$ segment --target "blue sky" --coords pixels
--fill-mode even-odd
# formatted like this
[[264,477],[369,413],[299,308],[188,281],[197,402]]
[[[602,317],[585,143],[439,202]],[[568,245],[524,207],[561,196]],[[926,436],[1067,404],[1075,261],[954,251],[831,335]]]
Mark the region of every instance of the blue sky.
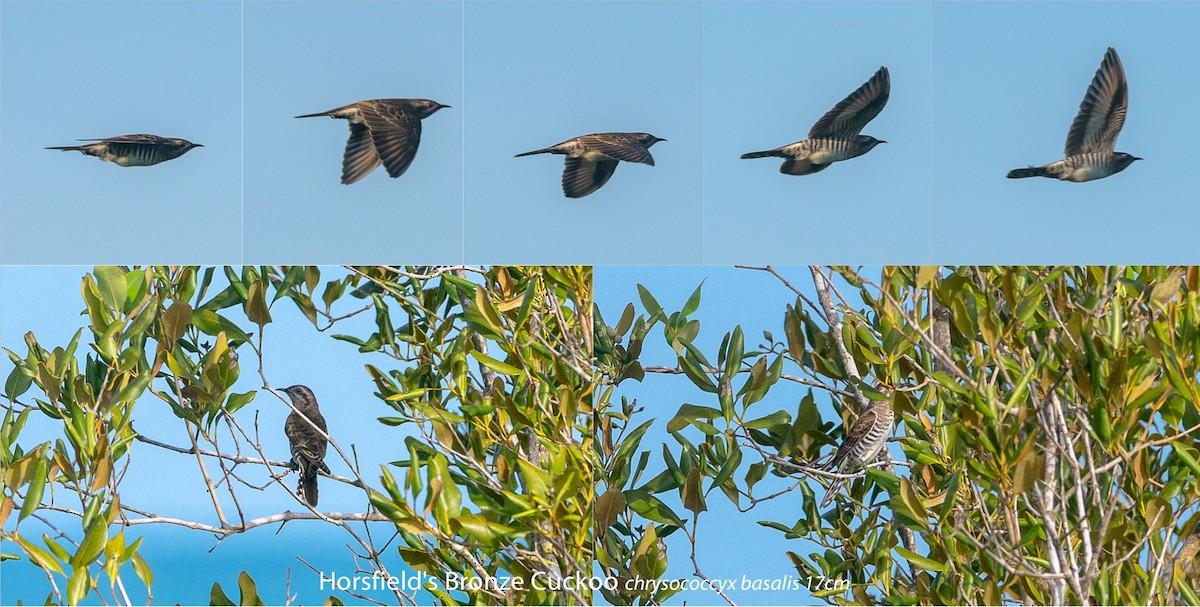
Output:
[[[259,584],[260,592],[268,604],[283,604],[288,567],[292,568],[291,589],[305,604],[320,603],[332,593],[319,591],[317,576],[294,558],[298,555],[324,571],[353,574],[353,564],[343,546],[353,540],[341,530],[329,531],[324,523],[294,520],[283,527],[267,526],[228,538],[211,552],[216,540],[204,533],[160,525],[134,526],[130,534],[146,534],[144,554],[155,573],[155,603],[207,604],[211,584],[217,580],[236,601],[236,578],[245,569]],[[279,300],[271,310],[275,322],[266,327],[265,370],[274,388],[303,383],[313,390],[327,419],[330,434],[346,449],[355,444],[364,479],[377,486],[380,465],[395,459],[394,444],[409,434],[407,428],[386,428],[375,420],[391,411],[373,395],[374,385],[362,366],[368,362],[393,369],[386,357],[358,355],[356,346],[330,338],[333,332],[364,336],[373,331],[373,314],[367,313],[339,324],[326,333],[318,333],[288,300]],[[80,278],[92,269],[81,267],[31,268],[0,268],[0,344],[24,355],[23,334],[32,330],[44,347],[65,346],[77,328],[86,324],[79,292]],[[217,520],[192,456],[170,452],[135,442],[132,465],[123,481],[122,503],[158,514],[215,524]],[[237,416],[250,432],[256,415],[263,450],[273,459],[288,460],[288,444],[282,430],[289,407],[263,391]],[[149,437],[175,445],[188,445],[183,424],[160,400],[146,394],[135,407],[135,429]],[[30,565],[5,562],[2,604],[12,604],[17,599],[39,603],[50,589],[41,572]],[[302,508],[276,484],[259,493],[239,486],[238,497],[248,519]],[[364,512],[362,491],[325,479],[321,484],[321,510],[332,512]],[[62,432],[35,412],[31,417],[22,442],[28,447]],[[239,353],[243,371],[234,391],[260,390],[253,351],[247,348]],[[238,468],[250,482],[262,484],[267,477],[260,467]],[[347,465],[332,455],[326,460],[334,473],[350,476]],[[78,519],[62,518],[63,529],[80,540]],[[360,300],[349,298],[334,307],[343,314],[361,306]],[[249,324],[237,307],[221,312],[242,326]],[[405,568],[393,548],[387,555],[396,576]],[[340,268],[323,268],[322,281],[344,275]],[[13,367],[6,356],[0,358],[0,377],[6,377]],[[375,537],[390,537],[390,525],[374,524]],[[233,511],[226,494],[223,505],[228,516]],[[294,474],[284,480],[294,487]],[[21,525],[38,524],[29,518]]]
[[[608,324],[615,324],[627,302],[639,302],[637,284],[645,285],[667,312],[678,311],[703,280],[702,304],[692,318],[700,321],[701,329],[695,345],[713,361],[725,333],[741,323],[748,352],[762,342],[763,329],[782,339],[784,306],[795,301],[795,295],[775,278],[764,272],[721,267],[677,267],[668,272],[652,267],[598,268],[595,273],[596,302]],[[798,490],[761,504],[745,514],[737,511],[718,489],[707,494],[708,511],[700,515],[697,555],[702,571],[712,579],[777,579],[798,576],[785,553],[789,550],[806,556],[824,549],[807,540],[785,540],[782,533],[756,524],[764,519],[794,525],[802,498]],[[715,396],[701,392],[685,376],[648,374],[643,382],[626,381],[618,388],[615,402],[625,395],[646,409],[634,426],[652,417],[658,421],[642,440],[641,449],[651,451],[651,464],[642,480],[649,479],[663,469],[660,445],[664,443],[677,453],[679,445],[665,430],[665,426],[683,403],[718,407]],[[751,406],[763,416],[781,409],[794,413],[808,389],[782,380],[772,388],[765,399]],[[786,605],[813,603],[808,593],[733,590],[729,595],[737,604]],[[684,534],[677,532],[665,539],[671,557],[666,578],[691,578],[690,546]],[[641,360],[644,365],[676,366],[676,355],[663,338],[660,325],[647,336]],[[708,591],[684,592],[672,597],[670,604],[722,604],[720,597]],[[815,297],[808,268],[777,268],[787,278],[811,298]],[[760,497],[788,487],[770,473],[754,489]],[[837,414],[826,396],[813,393],[824,420],[837,420]],[[658,496],[690,522],[691,513],[683,509],[676,491]],[[758,458],[750,451],[735,478],[744,478],[744,468]],[[892,457],[904,459],[898,447],[892,446]],[[646,311],[636,303],[639,315]],[[842,289],[851,298],[854,291]],[[691,441],[700,440],[692,431]],[[867,276],[878,272],[867,268]]]
[[[471,2],[466,5],[465,21],[467,260],[473,262],[541,262],[607,264],[680,264],[700,261],[701,7],[695,2]],[[550,154],[513,159],[514,154],[550,146],[576,136],[598,132],[648,132],[667,140],[651,147],[656,167],[622,162],[607,185],[584,199],[566,199],[560,190],[564,157]]]
[[[3,137],[0,176],[0,260],[4,263],[116,263],[167,257],[176,263],[228,261],[240,256],[240,11],[238,2],[134,3],[108,2],[45,3],[5,1],[0,9],[0,106]],[[42,149],[47,146],[66,146],[81,138],[99,138],[134,133],[179,137],[204,145],[177,159],[156,166],[124,168],[76,153]]]

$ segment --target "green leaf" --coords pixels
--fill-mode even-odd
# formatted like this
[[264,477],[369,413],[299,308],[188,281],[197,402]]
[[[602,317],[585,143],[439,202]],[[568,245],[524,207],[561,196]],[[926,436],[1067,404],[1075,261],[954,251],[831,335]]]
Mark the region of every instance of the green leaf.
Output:
[[701,283],[691,295],[685,304],[681,311],[683,316],[688,316],[697,310],[700,304],[702,289],[704,281],[701,281]]
[[767,416],[744,423],[744,427],[748,429],[765,429],[780,425],[786,425],[791,423],[791,414],[784,410],[780,410]]
[[15,400],[25,393],[31,386],[33,382],[33,378],[27,374],[19,366],[12,369],[5,383],[5,391],[4,396],[10,400]]
[[152,586],[153,580],[153,572],[140,554],[131,554],[133,567],[136,574],[148,589]]
[[684,403],[679,409],[675,415],[668,423],[666,427],[669,432],[675,432],[684,428],[695,419],[713,420],[722,417],[722,412],[714,408]]
[[230,607],[234,605],[234,603],[224,592],[219,583],[214,582],[210,594],[210,606],[226,606]]
[[96,278],[98,289],[101,297],[105,304],[116,311],[118,315],[122,315],[128,287],[124,273],[117,266],[96,266],[93,273]]
[[703,475],[701,468],[697,467],[691,470],[686,479],[681,490],[682,503],[685,509],[692,511],[695,515],[707,510],[702,489]]
[[1180,459],[1196,474],[1200,476],[1200,462],[1189,452],[1190,448],[1179,441],[1172,441],[1171,445],[1176,456]]
[[48,552],[28,541],[19,535],[14,537],[18,543],[26,552],[34,563],[45,570],[63,574],[64,572],[56,558]]
[[41,453],[41,449],[35,457],[37,457],[37,464],[30,482],[30,486],[26,494],[26,499],[22,505],[18,519],[18,522],[22,521],[36,510],[40,505],[43,494],[46,481],[47,471],[47,460]]
[[629,508],[644,518],[654,522],[682,528],[685,524],[676,513],[658,498],[643,491],[631,490],[625,492]]
[[732,377],[738,370],[741,366],[744,355],[744,336],[742,328],[739,325],[734,328],[731,336],[727,355],[725,361],[725,373],[726,377]]
[[599,538],[603,537],[608,528],[615,523],[619,515],[625,510],[627,503],[623,492],[615,488],[609,488],[606,492],[597,498],[595,504],[595,537]]
[[470,355],[486,367],[499,374],[509,376],[514,376],[519,375],[523,372],[518,368],[490,357],[477,350],[471,350]]
[[250,284],[247,291],[247,299],[245,303],[244,308],[247,318],[261,328],[272,321],[269,309],[266,302],[265,291],[262,281],[255,281]]
[[249,336],[230,320],[210,310],[201,309],[195,311],[192,316],[192,322],[201,332],[214,337],[224,330],[226,335],[236,346],[249,341]]
[[232,393],[228,399],[225,408],[227,412],[231,414],[253,401],[256,396],[256,391],[252,390],[245,393]]
[[[276,287],[276,292],[272,299],[272,303],[285,296],[292,289],[303,281],[306,281],[307,267],[298,265],[294,266],[289,266],[284,277]],[[314,278],[314,285],[317,278]]]
[[86,530],[84,539],[80,544],[76,554],[72,557],[71,564],[75,569],[84,569],[97,559],[104,549],[108,541],[107,528],[107,521],[97,516]]
[[90,573],[86,567],[82,567],[74,570],[71,575],[68,583],[67,594],[67,603],[70,605],[78,605],[87,594],[91,586],[91,578]]
[[893,549],[899,554],[911,563],[919,568],[938,573],[945,573],[948,569],[948,563],[940,563],[934,560],[915,553],[901,546],[897,546]]
[[632,324],[635,313],[635,309],[633,303],[628,303],[624,309],[622,315],[614,328],[617,335],[623,336],[628,331]]
[[697,365],[693,361],[690,357],[682,356],[678,356],[678,363],[685,375],[689,379],[699,388],[705,392],[714,393],[718,392],[717,386],[707,374]]
[[648,314],[652,316],[662,311],[662,307],[648,290],[642,285],[638,283],[637,288],[641,302]]
[[246,571],[242,571],[238,578],[238,582],[240,593],[240,605],[245,606],[260,606],[265,605],[257,593],[256,584]]

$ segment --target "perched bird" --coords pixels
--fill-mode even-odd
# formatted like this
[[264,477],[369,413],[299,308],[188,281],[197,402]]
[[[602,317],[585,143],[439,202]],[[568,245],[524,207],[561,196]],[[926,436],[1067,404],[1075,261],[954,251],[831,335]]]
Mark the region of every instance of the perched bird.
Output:
[[358,181],[383,164],[391,178],[400,177],[414,160],[420,142],[421,130],[421,120],[430,116],[441,109],[451,107],[428,99],[379,99],[362,101],[320,113],[301,115],[295,118],[324,117],[349,120],[350,135],[345,148],[341,183],[348,185]]
[[860,135],[861,130],[880,113],[888,101],[890,93],[890,76],[886,67],[881,67],[871,78],[839,103],[814,124],[805,140],[770,150],[742,154],[741,159],[772,157],[786,158],[780,168],[781,173],[792,175],[807,175],[821,171],[833,163],[864,155],[878,145],[886,142],[870,136]]
[[1128,103],[1128,88],[1124,68],[1115,50],[1109,47],[1091,83],[1068,133],[1064,159],[1044,166],[1015,169],[1006,174],[1008,178],[1047,177],[1072,182],[1083,182],[1102,178],[1118,173],[1140,158],[1121,152],[1113,152],[1125,119]]
[[93,141],[98,142],[77,146],[48,147],[44,149],[71,151],[79,151],[85,155],[98,157],[101,161],[112,162],[122,167],[139,166],[149,166],[177,158],[194,148],[205,146],[177,138],[166,138],[149,134],[132,134],[102,139],[82,139],[78,141]]
[[[329,467],[323,462],[327,449],[326,433],[327,429],[325,420],[321,414],[314,393],[307,387],[300,384],[280,390],[290,397],[295,410],[287,417],[284,430],[290,444],[291,458],[288,467],[299,472],[299,483],[297,492],[308,505],[315,507],[318,502],[317,477],[318,471],[329,473]],[[296,411],[303,413],[307,420],[300,416]]]
[[[893,429],[894,414],[891,408],[890,399],[879,401],[874,401],[860,414],[848,431],[844,433],[842,442],[830,463],[824,468],[828,471],[835,471],[840,474],[849,474],[866,465],[872,463],[883,448]],[[847,479],[834,479],[819,506],[823,508],[831,503]]]
[[564,170],[562,177],[562,189],[567,198],[579,198],[589,195],[605,185],[612,175],[620,161],[634,162],[654,166],[654,160],[648,149],[657,142],[666,140],[647,133],[598,133],[580,136],[546,148],[518,154],[514,157],[520,157],[546,153],[565,155]]

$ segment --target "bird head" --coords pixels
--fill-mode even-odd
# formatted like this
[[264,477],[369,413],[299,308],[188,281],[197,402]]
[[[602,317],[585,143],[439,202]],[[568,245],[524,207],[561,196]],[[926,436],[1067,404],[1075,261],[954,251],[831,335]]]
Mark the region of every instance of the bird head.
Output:
[[419,118],[423,119],[435,113],[441,109],[452,107],[429,99],[412,99],[408,101],[409,109],[416,114]]
[[877,139],[873,137],[864,135],[860,135],[857,139],[860,144],[866,146],[869,150],[880,144],[887,143],[887,141]]
[[1131,154],[1121,152],[1116,154],[1119,168],[1118,170],[1122,170],[1137,160],[1142,160],[1142,158],[1131,155]]
[[638,139],[644,146],[649,147],[658,142],[667,140],[647,133],[637,133]]
[[196,147],[205,147],[201,144],[193,143],[184,139],[176,138],[169,139],[170,143],[176,146],[184,148],[185,150],[189,150]]
[[315,397],[312,392],[308,387],[301,385],[294,385],[278,390],[281,392],[288,395],[294,403],[298,404],[304,402],[315,402]]

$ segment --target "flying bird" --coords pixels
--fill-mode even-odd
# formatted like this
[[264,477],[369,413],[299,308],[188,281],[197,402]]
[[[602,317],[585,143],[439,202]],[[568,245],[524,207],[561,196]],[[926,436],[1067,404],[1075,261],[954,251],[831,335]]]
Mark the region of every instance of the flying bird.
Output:
[[546,153],[565,155],[562,188],[565,196],[569,198],[581,198],[594,192],[607,183],[620,161],[634,162],[654,166],[654,160],[649,151],[650,147],[658,142],[666,140],[647,133],[599,133],[580,136],[546,148],[518,154],[514,157],[520,157]]
[[[848,474],[874,461],[885,445],[887,438],[892,434],[894,415],[889,400],[875,401],[862,412],[847,432],[843,436],[843,440],[830,463],[824,468],[828,471],[835,471],[840,474]],[[829,506],[847,479],[834,479],[820,504],[821,508]]]
[[1109,47],[1091,83],[1068,133],[1064,159],[1042,166],[1017,169],[1008,172],[1007,178],[1047,177],[1072,182],[1083,182],[1107,177],[1123,170],[1139,158],[1123,152],[1114,152],[1116,142],[1125,119],[1128,103],[1128,88],[1124,68],[1115,50]]
[[97,143],[75,146],[48,147],[44,149],[71,151],[78,151],[88,156],[94,156],[105,162],[112,162],[122,167],[139,166],[149,166],[177,158],[194,148],[204,146],[179,138],[166,138],[149,134],[132,134],[100,139],[81,139],[77,141],[93,141]]
[[289,396],[295,409],[286,419],[284,430],[290,444],[291,459],[288,467],[299,472],[299,484],[296,491],[308,505],[316,507],[318,503],[318,493],[317,478],[318,471],[331,472],[324,461],[327,449],[327,428],[325,420],[321,414],[314,393],[307,387],[300,384],[280,390]]
[[807,175],[821,171],[833,163],[864,155],[878,145],[886,142],[860,133],[864,126],[878,115],[887,103],[890,93],[890,76],[886,67],[881,67],[870,79],[835,106],[813,125],[807,139],[771,150],[742,154],[741,159],[772,157],[786,158],[779,169],[781,173],[792,175]]
[[320,117],[324,116],[349,120],[350,132],[343,158],[342,184],[351,184],[361,180],[382,163],[391,178],[400,177],[409,167],[414,159],[420,142],[421,130],[421,121],[441,109],[451,107],[428,99],[378,99],[362,101],[323,112],[296,116],[296,118]]

